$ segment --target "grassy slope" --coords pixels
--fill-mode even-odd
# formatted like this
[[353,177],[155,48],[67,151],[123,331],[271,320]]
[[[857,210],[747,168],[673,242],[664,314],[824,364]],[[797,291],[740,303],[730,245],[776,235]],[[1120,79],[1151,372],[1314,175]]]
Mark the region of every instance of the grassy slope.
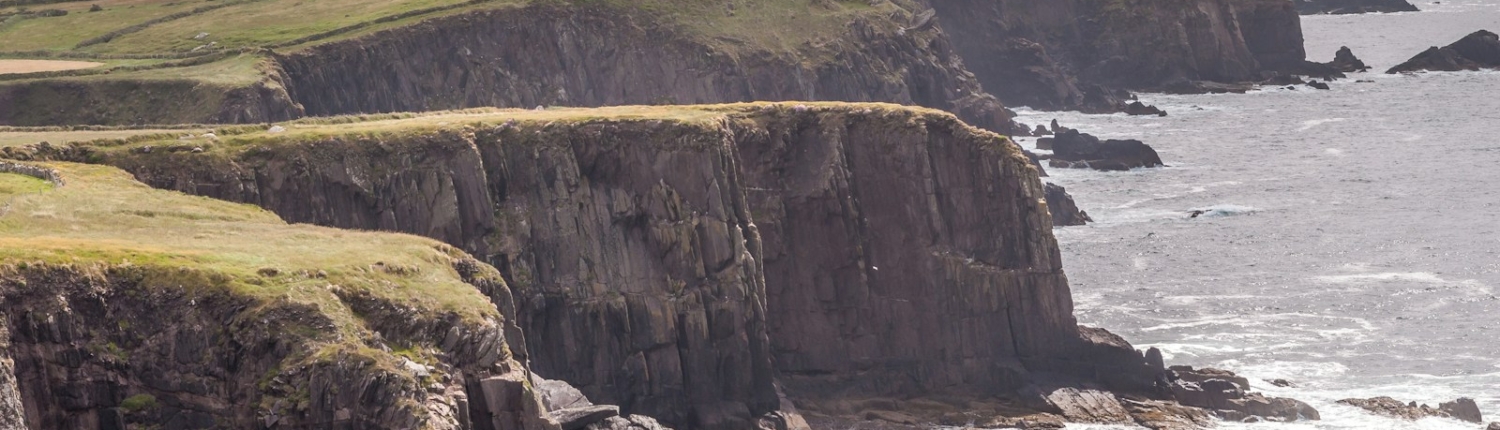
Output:
[[[166,60],[145,57],[193,55],[193,49],[212,42],[212,50],[231,51],[271,47],[281,51],[302,49],[319,44],[369,35],[380,30],[407,25],[427,19],[483,9],[508,8],[537,3],[564,3],[587,7],[614,7],[659,16],[689,37],[726,50],[768,50],[785,53],[840,37],[851,20],[861,17],[881,19],[914,7],[885,2],[873,7],[866,0],[749,0],[718,2],[694,0],[103,0],[22,7],[0,8],[0,17],[21,10],[61,9],[70,12],[66,16],[0,19],[0,58],[84,57],[107,60],[103,69],[160,64]],[[126,75],[110,74],[111,78],[184,77],[201,80],[207,74],[238,83],[257,81],[263,73],[253,65],[264,56],[256,54],[238,58],[233,66],[205,65],[151,69]],[[137,31],[121,34],[109,41],[80,47],[79,43],[173,14],[227,4],[231,5],[153,24]],[[353,29],[308,42],[294,42],[340,29]],[[414,12],[420,13],[389,22],[375,23],[378,19]],[[102,6],[102,11],[88,12],[93,3]],[[194,39],[201,33],[209,33],[203,39]]]
[[102,272],[128,267],[145,275],[144,282],[148,288],[222,289],[263,302],[314,306],[336,324],[338,333],[321,333],[308,351],[352,352],[385,362],[396,358],[370,349],[358,340],[372,338],[368,327],[332,291],[363,292],[391,303],[399,303],[436,318],[449,314],[478,325],[501,318],[493,304],[473,286],[462,281],[452,264],[464,254],[436,241],[400,234],[350,231],[285,223],[272,214],[256,207],[149,188],[113,167],[60,163],[36,164],[57,170],[66,185],[58,186],[16,173],[0,173],[0,278],[24,266],[50,265]]

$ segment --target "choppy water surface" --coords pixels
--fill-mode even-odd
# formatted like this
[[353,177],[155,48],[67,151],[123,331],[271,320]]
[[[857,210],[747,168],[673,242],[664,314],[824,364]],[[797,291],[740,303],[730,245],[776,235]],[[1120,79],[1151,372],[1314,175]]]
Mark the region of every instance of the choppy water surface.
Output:
[[[1308,400],[1324,414],[1324,421],[1310,424],[1231,424],[1229,428],[1397,429],[1474,429],[1476,425],[1438,419],[1411,422],[1386,419],[1333,403],[1341,398],[1384,395],[1433,404],[1461,396],[1476,397],[1488,420],[1500,421],[1500,250],[1500,72],[1434,73],[1412,77],[1379,74],[1429,46],[1447,44],[1477,29],[1500,31],[1500,0],[1446,0],[1419,13],[1308,17],[1303,21],[1311,58],[1326,61],[1343,44],[1378,70],[1333,83],[1333,91],[1271,89],[1244,95],[1141,96],[1171,113],[1168,118],[1084,115],[1023,111],[1021,121],[1034,124],[1058,118],[1063,124],[1105,137],[1140,138],[1156,148],[1170,167],[1119,173],[1050,169],[1053,181],[1065,186],[1098,223],[1058,231],[1081,322],[1111,329],[1137,345],[1161,347],[1172,363],[1229,368],[1253,379],[1284,378],[1299,384],[1296,388],[1255,387],[1270,394]],[[1189,210],[1208,210],[1207,215],[1189,220]]]

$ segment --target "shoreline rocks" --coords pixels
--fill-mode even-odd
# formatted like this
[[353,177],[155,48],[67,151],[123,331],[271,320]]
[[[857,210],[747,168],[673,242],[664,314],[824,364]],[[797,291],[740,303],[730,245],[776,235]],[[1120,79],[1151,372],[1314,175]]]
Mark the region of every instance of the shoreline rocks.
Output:
[[1248,380],[1231,372],[1214,368],[1195,369],[1189,366],[1173,366],[1166,373],[1164,382],[1181,405],[1203,408],[1226,420],[1241,421],[1257,421],[1264,420],[1286,422],[1321,419],[1318,411],[1304,402],[1288,398],[1269,397],[1250,391]]
[[1414,401],[1405,403],[1390,397],[1383,396],[1365,399],[1341,399],[1337,403],[1358,407],[1379,415],[1410,420],[1432,417],[1451,418],[1473,423],[1483,423],[1483,417],[1474,400],[1469,398],[1461,398],[1448,402],[1444,402],[1435,408],[1425,404],[1419,404]]
[[1474,71],[1482,69],[1500,69],[1500,36],[1486,30],[1478,30],[1451,44],[1441,48],[1435,46],[1390,69],[1385,73],[1392,74],[1425,71]]

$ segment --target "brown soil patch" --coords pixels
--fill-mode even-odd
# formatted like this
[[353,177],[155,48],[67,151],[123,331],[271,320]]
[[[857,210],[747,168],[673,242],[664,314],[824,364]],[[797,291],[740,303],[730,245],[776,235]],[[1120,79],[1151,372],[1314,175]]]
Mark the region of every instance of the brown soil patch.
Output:
[[9,59],[0,59],[0,74],[14,74],[57,71],[83,69],[95,67],[104,65],[103,63],[79,61],[39,60]]

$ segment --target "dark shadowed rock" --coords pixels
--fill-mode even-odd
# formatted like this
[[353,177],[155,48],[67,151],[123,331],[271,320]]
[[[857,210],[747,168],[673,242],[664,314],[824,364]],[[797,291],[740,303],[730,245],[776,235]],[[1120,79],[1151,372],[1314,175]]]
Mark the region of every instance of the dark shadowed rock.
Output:
[[1155,167],[1164,165],[1159,156],[1150,146],[1136,140],[1107,140],[1103,141],[1091,135],[1071,130],[1056,136],[1053,145],[1054,156],[1050,163],[1051,167],[1078,168],[1090,168],[1109,171],[1126,170],[1141,167]]
[[1141,102],[1137,101],[1131,103],[1125,107],[1125,113],[1129,115],[1136,116],[1154,115],[1157,116],[1167,116],[1166,112],[1154,106],[1148,106]]
[[1036,140],[1036,148],[1039,150],[1053,150],[1055,143],[1055,138],[1051,137],[1043,137]]
[[1453,401],[1441,403],[1438,409],[1452,417],[1466,422],[1483,423],[1483,416],[1476,403],[1472,398],[1460,398]]
[[1050,136],[1054,133],[1048,129],[1045,125],[1038,124],[1033,132],[1033,136]]
[[1355,56],[1350,48],[1346,46],[1340,48],[1337,52],[1334,60],[1326,65],[1341,72],[1346,73],[1365,71],[1371,69],[1364,62]]
[[1486,430],[1500,430],[1500,422],[1492,422],[1487,426]]
[[1080,210],[1071,196],[1067,192],[1064,187],[1047,182],[1045,186],[1045,198],[1052,217],[1054,226],[1073,226],[1082,225],[1093,220],[1085,212]]
[[1406,0],[1294,0],[1298,13],[1305,15],[1314,14],[1348,14],[1371,13],[1408,12],[1420,10]]
[[1367,399],[1349,399],[1339,400],[1338,403],[1358,407],[1379,415],[1413,420],[1430,417],[1439,417],[1452,418],[1475,423],[1482,423],[1483,419],[1477,406],[1473,400],[1468,398],[1462,398],[1449,402],[1445,402],[1436,408],[1427,405],[1414,402],[1405,403],[1390,397],[1383,396]]
[[1324,82],[1314,80],[1309,82],[1306,84],[1308,87],[1320,90],[1330,90],[1330,86]]
[[1465,37],[1454,43],[1442,48],[1432,47],[1407,61],[1388,70],[1387,73],[1397,73],[1421,71],[1468,71],[1500,68],[1500,36],[1485,30],[1480,30]]

